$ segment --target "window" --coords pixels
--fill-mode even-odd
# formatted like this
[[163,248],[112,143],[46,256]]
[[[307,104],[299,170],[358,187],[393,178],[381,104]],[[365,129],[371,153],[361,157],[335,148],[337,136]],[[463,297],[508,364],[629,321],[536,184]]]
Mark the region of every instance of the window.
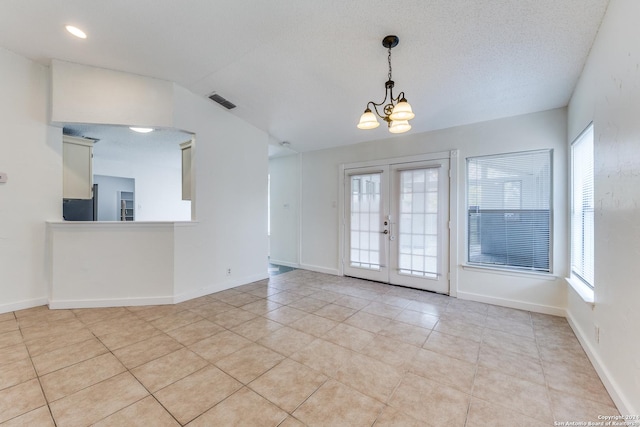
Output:
[[550,149],[471,158],[467,160],[468,263],[528,271],[551,272],[550,250],[551,198],[551,169],[552,153]]
[[578,278],[590,287],[594,287],[594,187],[593,183],[594,143],[593,124],[589,126],[571,145],[571,269],[572,275]]

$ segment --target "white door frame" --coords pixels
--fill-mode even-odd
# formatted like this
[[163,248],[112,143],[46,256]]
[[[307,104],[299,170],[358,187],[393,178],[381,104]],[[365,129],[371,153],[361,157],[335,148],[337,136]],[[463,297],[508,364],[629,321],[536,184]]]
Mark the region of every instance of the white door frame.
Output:
[[361,162],[341,164],[339,168],[339,195],[338,200],[339,206],[339,260],[338,264],[339,275],[344,276],[345,249],[346,231],[345,181],[345,169],[372,167],[383,165],[391,165],[403,163],[420,162],[442,159],[449,159],[449,272],[449,296],[457,297],[458,287],[457,267],[458,263],[458,195],[459,149],[450,151],[430,153],[420,155],[391,158],[386,158]]

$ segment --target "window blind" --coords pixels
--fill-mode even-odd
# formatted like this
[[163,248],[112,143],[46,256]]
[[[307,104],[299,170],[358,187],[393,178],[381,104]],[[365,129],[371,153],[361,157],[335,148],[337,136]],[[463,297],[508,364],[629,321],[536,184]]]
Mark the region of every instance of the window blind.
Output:
[[550,149],[471,158],[467,160],[468,263],[479,264],[522,270],[550,272],[551,214],[551,168],[552,154]]
[[594,287],[594,186],[593,173],[594,159],[593,128],[591,124],[572,144],[571,155],[572,173],[571,182],[571,269],[573,274],[578,277],[590,287]]

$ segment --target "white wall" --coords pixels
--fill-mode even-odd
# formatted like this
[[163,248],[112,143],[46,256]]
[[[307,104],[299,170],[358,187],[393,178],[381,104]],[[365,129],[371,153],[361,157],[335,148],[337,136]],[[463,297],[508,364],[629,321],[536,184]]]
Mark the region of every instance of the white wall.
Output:
[[[595,305],[593,309],[570,289],[567,312],[577,334],[582,341],[619,409],[628,414],[640,414],[640,285],[640,220],[640,28],[637,21],[640,14],[640,3],[634,0],[612,0],[610,4],[568,108],[568,138],[571,142],[592,120],[594,124],[595,241]],[[595,326],[600,328],[599,343],[595,337]]]
[[0,171],[8,174],[8,182],[0,185],[0,313],[46,303],[47,286],[45,220],[62,220],[62,129],[49,127],[47,114],[49,85],[48,69],[31,61],[0,48],[0,127],[2,134],[0,145]]
[[[430,153],[459,149],[458,200],[459,217],[455,218],[459,232],[454,238],[457,245],[459,264],[466,259],[465,213],[465,181],[466,157],[548,148],[554,149],[553,224],[554,230],[566,230],[567,205],[566,200],[566,109],[557,109],[538,113],[508,118],[421,134],[412,134],[344,147],[301,154],[301,265],[306,268],[335,273],[339,272],[339,238],[338,185],[340,164]],[[567,274],[567,241],[565,233],[561,232],[553,236],[553,277],[521,274],[503,274],[488,270],[465,269],[460,266],[453,272],[458,278],[458,297],[485,301],[510,306],[558,314],[564,314],[566,291],[562,278]],[[276,165],[272,160],[271,169],[274,174]],[[292,235],[285,238],[292,241]],[[382,129],[380,135],[386,135]]]
[[272,263],[295,267],[299,266],[299,223],[300,173],[299,156],[295,154],[269,159],[269,170],[271,185],[271,201],[270,258]]
[[[116,81],[134,82],[145,95],[144,78],[95,68],[82,66],[73,63],[72,74],[83,81],[82,85],[75,86],[59,69],[51,84],[65,81],[50,109],[60,121],[81,122],[90,117],[94,123],[115,123],[127,125],[173,126],[197,133],[195,174],[197,199],[196,222],[173,223],[170,239],[163,229],[150,228],[151,237],[141,237],[138,225],[112,233],[122,238],[116,239],[106,234],[78,224],[50,225],[50,235],[47,241],[46,221],[62,221],[62,129],[48,126],[49,88],[49,69],[0,48],[0,124],[4,132],[0,148],[0,171],[8,173],[9,182],[0,186],[0,312],[44,304],[49,300],[54,306],[98,306],[107,303],[125,304],[129,302],[181,300],[267,277],[267,135],[207,100],[169,82],[169,87],[150,78],[151,93],[160,86],[161,95],[153,107],[135,103],[146,96],[129,98],[129,85],[117,86]],[[104,93],[108,90],[107,103],[100,106],[84,103],[80,106],[69,100],[85,100],[83,93]],[[123,242],[138,242],[135,251],[119,251]],[[124,265],[124,272],[95,279],[106,271],[118,271]],[[100,256],[91,257],[97,241],[100,243]],[[117,108],[128,100],[133,103],[124,110]],[[153,251],[145,254],[144,247],[153,245]],[[232,268],[232,275],[226,276],[226,268]],[[49,282],[55,289],[50,298]],[[150,110],[155,111],[153,117],[145,116]],[[87,92],[87,84],[96,86]],[[158,280],[157,271],[162,273],[162,280]]]
[[[194,154],[196,226],[185,225],[176,229],[175,242],[175,271],[176,295],[184,299],[267,277],[267,211],[268,137],[266,133],[248,124],[209,100],[194,94],[175,84],[174,91],[174,127],[195,132]],[[227,268],[231,268],[231,275],[226,274]]]

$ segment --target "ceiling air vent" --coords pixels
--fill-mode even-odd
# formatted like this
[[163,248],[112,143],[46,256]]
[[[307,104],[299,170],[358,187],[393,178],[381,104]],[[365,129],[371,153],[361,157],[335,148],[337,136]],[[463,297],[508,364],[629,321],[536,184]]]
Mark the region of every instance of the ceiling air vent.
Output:
[[232,109],[236,107],[237,106],[223,97],[215,93],[211,94],[208,98],[215,102],[228,109]]

